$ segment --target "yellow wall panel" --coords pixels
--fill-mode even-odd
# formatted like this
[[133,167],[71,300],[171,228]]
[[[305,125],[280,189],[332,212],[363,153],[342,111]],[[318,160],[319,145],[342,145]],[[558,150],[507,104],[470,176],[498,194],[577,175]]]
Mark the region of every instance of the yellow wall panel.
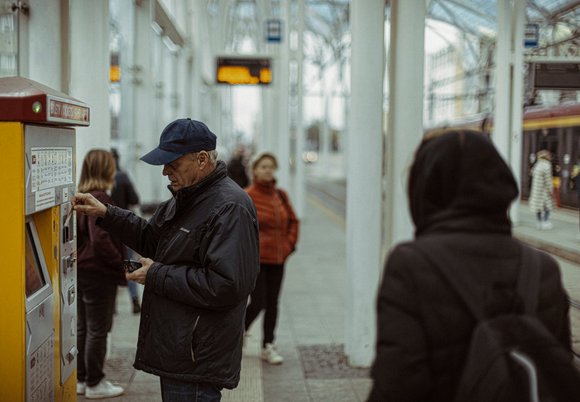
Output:
[[24,297],[25,281],[24,269],[25,253],[25,206],[24,195],[25,191],[24,164],[24,146],[23,125],[19,123],[0,123],[0,147],[2,154],[0,161],[0,179],[4,188],[2,200],[2,214],[0,214],[0,244],[2,244],[2,264],[0,264],[0,302],[3,306],[0,310],[0,325],[5,327],[0,344],[0,401],[24,401],[25,385],[25,339],[23,335],[25,330],[25,301]]

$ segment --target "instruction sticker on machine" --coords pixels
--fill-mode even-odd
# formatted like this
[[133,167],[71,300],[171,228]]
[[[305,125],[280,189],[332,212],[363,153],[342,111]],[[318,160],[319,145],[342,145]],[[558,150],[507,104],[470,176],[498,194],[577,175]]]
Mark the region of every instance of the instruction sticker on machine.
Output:
[[55,191],[54,187],[49,189],[42,190],[35,192],[35,210],[39,211],[53,206],[56,204]]
[[57,187],[63,185],[69,184],[73,182],[73,151],[72,147],[55,147],[53,148],[44,147],[40,148],[31,148],[30,156],[31,158],[31,191],[35,192]]

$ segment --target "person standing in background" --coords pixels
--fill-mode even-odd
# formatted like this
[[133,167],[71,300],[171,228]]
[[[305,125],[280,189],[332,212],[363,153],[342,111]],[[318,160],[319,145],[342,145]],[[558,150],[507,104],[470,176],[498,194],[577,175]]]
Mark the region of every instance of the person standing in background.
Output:
[[261,311],[264,310],[262,349],[262,359],[271,364],[281,364],[283,359],[274,344],[274,334],[278,313],[278,302],[283,278],[285,261],[294,250],[298,240],[299,222],[290,203],[286,192],[276,187],[276,181],[274,174],[278,166],[276,158],[271,153],[263,153],[256,158],[252,165],[253,181],[252,185],[246,189],[256,206],[258,218],[260,245],[260,271],[255,288],[251,295],[246,315],[245,325],[246,331]]
[[[139,197],[128,174],[120,168],[118,151],[112,147],[111,152],[114,158],[116,167],[116,171],[114,179],[114,184],[111,193],[111,197],[113,200],[115,205],[120,207],[120,208],[133,210],[139,205]],[[127,285],[132,304],[132,310],[133,314],[138,314],[141,310],[137,287],[137,283],[129,279]],[[137,259],[138,255],[132,250],[127,247],[127,252],[128,258]]]
[[[126,285],[125,274],[122,267],[122,261],[125,256],[125,248],[121,242],[112,238],[106,231],[96,225],[96,217],[78,214],[77,225],[78,268],[77,277],[78,284],[77,315],[77,344],[78,348],[77,367],[77,394],[84,395],[88,399],[98,399],[118,396],[124,393],[124,389],[105,380],[103,370],[107,346],[107,337],[112,325],[117,289],[117,285]],[[113,204],[113,199],[106,193],[112,188],[116,169],[114,157],[109,151],[96,149],[88,152],[83,162],[78,189],[82,192],[87,192],[102,203]]]
[[231,159],[227,163],[227,173],[229,177],[233,180],[242,188],[248,187],[249,181],[247,171],[245,155],[245,148],[242,144],[238,144],[233,154]]
[[551,153],[547,150],[541,150],[537,152],[537,160],[531,171],[532,181],[529,202],[530,209],[537,215],[537,229],[544,230],[552,229],[553,225],[549,220],[550,211],[554,208],[553,193],[553,177],[551,159]]

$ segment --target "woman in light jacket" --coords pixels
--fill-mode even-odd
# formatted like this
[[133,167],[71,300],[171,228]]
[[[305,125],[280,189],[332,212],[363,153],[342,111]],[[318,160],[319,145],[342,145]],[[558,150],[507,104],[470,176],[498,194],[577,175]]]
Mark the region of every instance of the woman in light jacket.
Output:
[[545,150],[540,150],[537,154],[537,161],[531,170],[532,182],[529,203],[530,208],[537,217],[537,228],[541,230],[551,229],[553,226],[549,219],[550,212],[553,208],[553,179],[551,159],[551,155],[549,151]]
[[278,166],[276,158],[271,153],[263,153],[256,158],[252,165],[253,181],[251,186],[245,189],[255,203],[258,216],[260,247],[260,272],[247,309],[245,325],[246,331],[261,311],[265,310],[263,325],[262,354],[262,359],[271,364],[281,364],[283,359],[274,344],[274,333],[276,325],[278,312],[278,301],[283,279],[285,261],[294,250],[298,239],[299,222],[295,214],[286,192],[276,186],[276,181],[274,174]]

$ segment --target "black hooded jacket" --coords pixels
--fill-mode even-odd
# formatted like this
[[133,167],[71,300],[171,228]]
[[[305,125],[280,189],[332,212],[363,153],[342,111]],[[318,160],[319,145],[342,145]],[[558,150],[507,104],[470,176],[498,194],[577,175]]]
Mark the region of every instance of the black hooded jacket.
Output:
[[254,287],[259,269],[259,240],[257,219],[254,204],[246,193],[226,175],[225,163],[220,161],[214,172],[198,183],[175,193],[173,198],[161,204],[148,222],[128,211],[109,205],[105,217],[98,223],[138,253],[155,261],[148,271],[144,290],[135,368],[160,376],[186,381],[210,383],[220,387],[233,388],[239,383],[242,348],[243,328],[247,299]]
[[[452,402],[462,370],[475,319],[439,271],[416,250],[431,250],[430,257],[445,256],[445,261],[451,261],[446,268],[479,284],[485,313],[489,316],[522,308],[522,303],[515,290],[521,255],[521,244],[511,236],[511,224],[506,211],[518,192],[513,175],[490,141],[483,133],[465,131],[451,131],[422,142],[416,153],[409,180],[409,196],[411,215],[416,228],[414,241],[398,245],[388,257],[378,297],[378,332],[376,358],[372,368],[373,387],[368,401],[397,402]],[[566,347],[570,349],[570,333],[567,296],[563,288],[557,263],[545,253],[534,251],[541,264],[541,281],[537,314],[542,322]]]

